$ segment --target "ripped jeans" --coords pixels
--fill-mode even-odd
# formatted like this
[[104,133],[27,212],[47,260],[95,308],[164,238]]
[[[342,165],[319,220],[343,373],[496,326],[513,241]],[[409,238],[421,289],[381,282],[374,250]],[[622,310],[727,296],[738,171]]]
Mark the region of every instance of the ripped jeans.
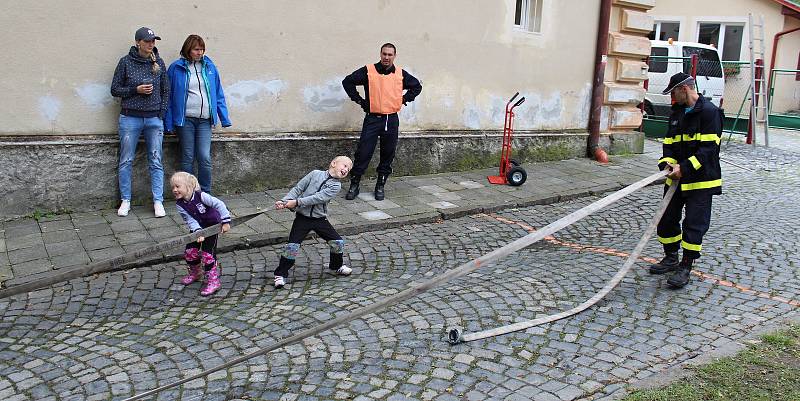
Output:
[[118,173],[120,196],[121,200],[131,200],[131,180],[133,163],[140,135],[144,135],[146,145],[153,202],[163,202],[163,178],[162,155],[163,123],[161,119],[157,117],[145,118],[119,115],[119,124],[120,146]]

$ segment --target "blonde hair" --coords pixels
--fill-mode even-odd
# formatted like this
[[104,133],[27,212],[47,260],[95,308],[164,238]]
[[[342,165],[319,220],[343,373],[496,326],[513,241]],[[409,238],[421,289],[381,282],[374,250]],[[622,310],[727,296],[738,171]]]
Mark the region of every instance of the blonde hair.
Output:
[[183,183],[194,192],[196,191],[199,186],[197,178],[193,175],[189,173],[185,172],[175,172],[171,177],[169,182],[173,185]]
[[352,167],[353,162],[348,156],[340,155],[341,156],[336,156],[331,162],[331,164],[335,163],[339,161],[345,161],[349,162]]
[[158,63],[157,56],[156,58],[155,52],[152,52],[150,55],[151,61],[153,62],[152,71],[155,75],[156,74],[160,71],[160,66]]

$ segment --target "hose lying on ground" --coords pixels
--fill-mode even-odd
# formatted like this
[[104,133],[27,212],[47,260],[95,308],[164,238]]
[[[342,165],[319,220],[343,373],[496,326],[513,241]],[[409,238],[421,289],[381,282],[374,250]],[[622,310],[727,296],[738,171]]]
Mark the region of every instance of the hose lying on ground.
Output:
[[357,309],[344,315],[305,330],[268,346],[238,357],[227,362],[198,373],[138,394],[124,400],[129,401],[139,400],[177,386],[206,376],[212,373],[225,369],[280,348],[297,343],[305,339],[369,314],[383,309],[414,297],[444,283],[467,274],[489,263],[493,262],[529,246],[621,199],[667,175],[669,171],[661,171],[654,174],[600,199],[538,230],[493,251],[428,280],[375,303]]
[[523,330],[539,325],[556,321],[580,313],[597,303],[619,284],[641,254],[657,226],[676,190],[677,186],[677,181],[672,184],[662,200],[659,208],[633,251],[623,265],[606,285],[597,293],[588,300],[573,308],[562,312],[528,321],[519,322],[496,328],[468,334],[463,334],[461,328],[455,327],[448,330],[448,341],[452,344],[477,340]]

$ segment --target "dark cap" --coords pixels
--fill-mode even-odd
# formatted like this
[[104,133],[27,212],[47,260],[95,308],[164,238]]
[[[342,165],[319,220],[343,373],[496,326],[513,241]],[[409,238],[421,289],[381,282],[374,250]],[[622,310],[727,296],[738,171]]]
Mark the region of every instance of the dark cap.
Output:
[[161,38],[154,33],[150,28],[145,27],[141,27],[136,31],[135,36],[135,40],[138,41],[143,40],[147,41],[154,40],[161,40]]
[[688,85],[693,87],[695,82],[694,78],[688,74],[682,72],[678,72],[671,77],[668,85],[666,89],[662,92],[664,95],[669,94],[677,87],[683,85]]

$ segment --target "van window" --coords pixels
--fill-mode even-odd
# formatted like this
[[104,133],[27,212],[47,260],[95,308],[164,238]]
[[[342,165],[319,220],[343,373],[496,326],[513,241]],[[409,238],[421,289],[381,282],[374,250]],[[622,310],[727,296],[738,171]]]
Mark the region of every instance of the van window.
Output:
[[[716,77],[722,77],[722,70],[721,65],[717,51],[709,49],[687,46],[683,46],[683,57],[690,57],[694,54],[698,54],[697,75],[701,76]],[[684,60],[684,73],[691,74],[691,60]]]
[[651,56],[657,56],[649,60],[649,72],[658,73],[663,73],[667,71],[668,59],[661,57],[666,57],[668,54],[668,49],[661,47],[651,47]]

